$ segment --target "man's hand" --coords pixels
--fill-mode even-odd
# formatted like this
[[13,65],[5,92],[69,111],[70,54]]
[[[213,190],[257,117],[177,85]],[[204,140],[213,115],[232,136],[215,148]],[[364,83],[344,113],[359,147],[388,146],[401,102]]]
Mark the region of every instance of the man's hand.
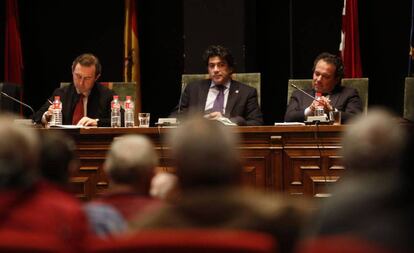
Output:
[[212,112],[210,113],[205,115],[204,117],[211,120],[215,120],[220,118],[224,116],[219,112]]
[[53,114],[53,105],[50,105],[48,109],[44,115],[45,115],[45,120],[48,122],[50,122],[51,119]]
[[78,121],[77,126],[98,126],[98,120],[96,119],[92,119],[88,117],[85,117],[81,118],[79,122]]
[[322,96],[318,99],[320,100],[314,100],[310,106],[309,107],[312,112],[314,112],[316,107],[321,106],[323,106],[325,111],[332,111],[333,109],[332,105],[330,103],[331,101],[326,97]]

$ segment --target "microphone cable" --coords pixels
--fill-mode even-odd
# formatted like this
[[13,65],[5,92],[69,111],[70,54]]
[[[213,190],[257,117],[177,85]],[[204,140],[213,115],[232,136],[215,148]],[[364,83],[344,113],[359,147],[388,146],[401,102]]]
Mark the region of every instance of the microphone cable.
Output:
[[319,125],[320,121],[316,121],[315,123],[316,129],[316,131],[314,131],[314,138],[316,141],[317,148],[319,155],[319,167],[322,173],[322,176],[326,185],[327,182],[327,177],[326,173],[323,168],[323,162],[322,149],[324,149],[324,146],[323,141],[320,137],[320,132]]

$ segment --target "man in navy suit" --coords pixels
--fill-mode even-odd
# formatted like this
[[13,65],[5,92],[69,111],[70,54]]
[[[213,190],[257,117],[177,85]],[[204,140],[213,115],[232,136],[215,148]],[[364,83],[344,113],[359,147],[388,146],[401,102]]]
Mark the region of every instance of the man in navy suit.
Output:
[[327,53],[322,53],[314,60],[312,87],[313,88],[305,91],[315,97],[315,93],[322,93],[322,98],[318,101],[314,100],[305,94],[298,90],[294,92],[291,97],[286,111],[285,118],[286,122],[304,121],[307,116],[314,115],[315,109],[318,106],[323,105],[325,113],[336,109],[341,111],[341,121],[345,122],[353,116],[362,112],[362,103],[357,91],[355,89],[341,86],[341,81],[344,73],[342,60],[337,56]]
[[221,46],[212,45],[208,47],[203,57],[208,69],[209,79],[196,81],[188,84],[184,90],[179,103],[174,114],[179,116],[191,114],[200,114],[209,119],[214,120],[220,120],[225,118],[238,125],[263,125],[262,114],[258,105],[257,90],[245,84],[232,80],[231,76],[234,71],[234,60],[229,50]]

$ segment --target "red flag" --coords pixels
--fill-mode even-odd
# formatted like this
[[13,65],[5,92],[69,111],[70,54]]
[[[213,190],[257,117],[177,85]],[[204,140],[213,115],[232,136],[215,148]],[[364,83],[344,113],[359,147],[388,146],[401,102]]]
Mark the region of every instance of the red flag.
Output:
[[344,0],[344,4],[342,16],[342,23],[341,42],[340,47],[341,55],[344,65],[344,77],[349,78],[355,78],[362,77],[362,70],[360,54],[359,39],[358,14],[358,0]]
[[5,68],[4,79],[6,82],[10,82],[22,85],[23,83],[23,61],[21,45],[19,27],[18,20],[18,11],[17,0],[6,0],[6,16],[5,39],[5,63],[4,61]]
[[135,0],[125,0],[125,15],[124,38],[124,55],[125,59],[124,70],[124,81],[127,82],[133,81],[137,83],[137,94],[135,94],[135,100],[136,112],[141,112],[141,99],[140,70],[139,55],[138,38],[137,21],[136,8],[136,4]]

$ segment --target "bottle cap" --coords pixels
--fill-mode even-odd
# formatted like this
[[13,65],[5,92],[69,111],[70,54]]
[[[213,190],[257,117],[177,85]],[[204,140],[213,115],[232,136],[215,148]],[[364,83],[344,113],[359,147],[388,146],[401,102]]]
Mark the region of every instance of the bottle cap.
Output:
[[120,97],[118,95],[114,95],[113,98],[115,100],[116,100]]
[[131,96],[126,96],[126,100],[131,100]]
[[60,96],[54,96],[54,100],[60,100]]
[[314,95],[317,97],[323,96],[322,95],[322,93],[318,92]]

